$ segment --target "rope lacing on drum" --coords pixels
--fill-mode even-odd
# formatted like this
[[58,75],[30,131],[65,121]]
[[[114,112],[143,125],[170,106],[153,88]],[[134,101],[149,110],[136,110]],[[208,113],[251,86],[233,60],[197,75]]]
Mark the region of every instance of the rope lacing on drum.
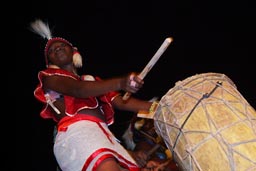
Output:
[[176,146],[178,139],[182,132],[183,131],[181,131],[190,117],[193,112],[203,99],[209,98],[214,92],[218,87],[222,85],[222,82],[217,81],[217,83],[215,87],[209,92],[211,93],[207,93],[203,94],[203,95],[198,101],[192,109],[188,116],[187,116],[185,120],[181,126],[179,130],[179,132],[176,139],[175,140],[172,151],[173,156],[174,154],[174,150]]

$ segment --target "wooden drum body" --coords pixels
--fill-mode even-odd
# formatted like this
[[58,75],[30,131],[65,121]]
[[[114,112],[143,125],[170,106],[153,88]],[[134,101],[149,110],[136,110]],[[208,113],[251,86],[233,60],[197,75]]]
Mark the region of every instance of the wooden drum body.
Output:
[[154,124],[157,134],[163,138],[166,145],[172,152],[173,158],[182,170],[191,171],[256,171],[256,111],[244,98],[239,92],[234,84],[226,75],[217,73],[204,73],[195,75],[184,80],[177,82],[175,86],[168,91],[161,99],[158,107],[154,116]]

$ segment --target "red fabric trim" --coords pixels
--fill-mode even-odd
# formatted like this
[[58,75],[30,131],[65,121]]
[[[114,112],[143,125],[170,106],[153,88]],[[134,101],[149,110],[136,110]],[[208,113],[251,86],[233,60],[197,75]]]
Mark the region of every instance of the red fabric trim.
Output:
[[106,159],[111,158],[116,158],[111,154],[106,154],[108,155],[104,155],[99,158],[96,162],[92,169],[92,171],[96,171],[96,170],[101,162]]
[[103,132],[107,137],[112,144],[113,144],[113,142],[108,132],[106,132],[106,131],[99,122],[98,125],[100,128],[101,128]]
[[58,127],[58,131],[66,131],[68,128],[68,126],[78,121],[85,120],[87,120],[92,121],[97,123],[101,122],[105,122],[100,119],[94,116],[83,114],[78,114],[73,117],[66,116],[60,120],[57,126]]
[[86,170],[91,162],[96,156],[102,152],[103,152],[103,149],[100,149],[96,151],[86,160],[84,165],[82,171],[86,171]]
[[[97,167],[103,160],[112,156],[116,158],[121,166],[125,168],[130,170],[131,171],[140,171],[140,168],[136,165],[123,157],[123,156],[119,154],[115,151],[111,149],[106,148],[103,148],[96,150],[86,161],[83,167],[82,171],[86,171],[89,165],[96,156],[103,152],[109,152],[113,154],[105,154],[99,158],[93,167],[94,168],[96,169]],[[114,156],[116,155],[117,157]],[[123,160],[120,160],[121,159]],[[125,162],[122,162],[123,161]]]

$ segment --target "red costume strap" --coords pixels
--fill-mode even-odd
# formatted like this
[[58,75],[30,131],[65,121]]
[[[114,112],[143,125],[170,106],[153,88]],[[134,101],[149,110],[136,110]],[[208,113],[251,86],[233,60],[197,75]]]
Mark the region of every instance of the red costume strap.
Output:
[[78,121],[85,120],[87,120],[92,121],[97,123],[101,122],[105,122],[104,121],[94,116],[83,114],[78,114],[73,117],[66,116],[60,120],[57,126],[58,127],[58,131],[66,131],[68,128],[68,126]]

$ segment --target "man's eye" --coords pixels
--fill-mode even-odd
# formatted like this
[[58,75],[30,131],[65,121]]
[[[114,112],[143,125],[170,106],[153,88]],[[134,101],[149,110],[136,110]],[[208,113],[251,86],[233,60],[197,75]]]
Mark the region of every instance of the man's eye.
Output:
[[63,43],[62,42],[61,47],[65,47],[66,45],[67,44]]

